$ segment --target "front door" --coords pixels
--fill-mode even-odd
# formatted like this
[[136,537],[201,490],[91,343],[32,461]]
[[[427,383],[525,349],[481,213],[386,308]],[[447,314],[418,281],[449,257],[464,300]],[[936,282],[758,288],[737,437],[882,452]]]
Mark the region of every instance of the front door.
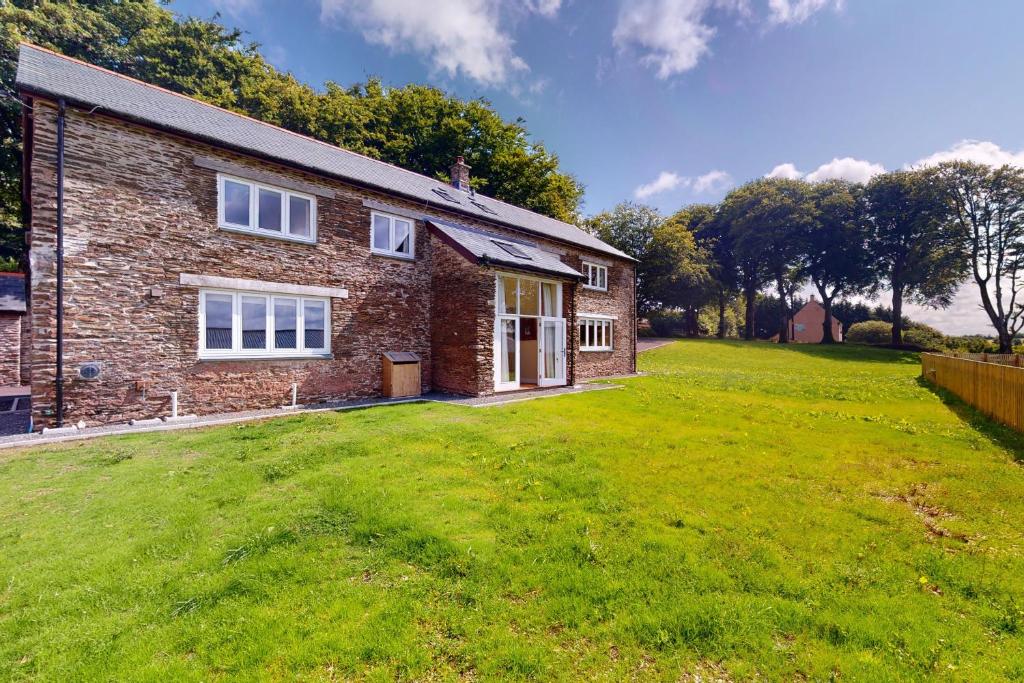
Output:
[[565,385],[566,381],[565,376],[565,352],[566,330],[565,319],[542,318],[538,338],[538,385],[543,386]]

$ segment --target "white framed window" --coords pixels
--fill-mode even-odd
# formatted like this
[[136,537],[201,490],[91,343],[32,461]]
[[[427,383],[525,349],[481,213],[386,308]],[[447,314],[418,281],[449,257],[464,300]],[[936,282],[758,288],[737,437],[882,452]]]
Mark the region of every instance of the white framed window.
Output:
[[578,320],[580,344],[580,351],[613,351],[613,320],[608,318],[580,316]]
[[330,299],[229,290],[201,289],[199,319],[199,358],[232,358],[319,357],[330,355]]
[[603,265],[583,261],[583,273],[587,279],[584,285],[585,288],[603,291],[607,291],[608,287],[607,275],[608,275],[607,267]]
[[221,229],[245,232],[294,241],[316,243],[316,200],[314,196],[218,173],[218,225]]
[[415,239],[414,222],[410,219],[374,211],[371,214],[371,249],[373,253],[408,259],[414,258],[414,245]]

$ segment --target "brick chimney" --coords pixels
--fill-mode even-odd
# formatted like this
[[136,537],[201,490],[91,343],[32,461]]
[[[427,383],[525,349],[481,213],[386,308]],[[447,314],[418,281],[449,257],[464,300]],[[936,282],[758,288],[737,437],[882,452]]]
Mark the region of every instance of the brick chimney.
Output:
[[451,185],[457,189],[468,192],[470,189],[470,176],[469,172],[471,167],[464,162],[464,157],[460,155],[450,169],[450,173]]

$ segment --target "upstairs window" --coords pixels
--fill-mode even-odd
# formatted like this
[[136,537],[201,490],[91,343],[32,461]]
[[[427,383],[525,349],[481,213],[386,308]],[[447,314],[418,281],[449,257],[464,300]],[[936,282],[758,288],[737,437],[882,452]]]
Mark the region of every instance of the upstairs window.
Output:
[[246,232],[296,241],[313,243],[316,239],[316,203],[314,197],[289,190],[224,175],[218,175],[218,224],[222,229]]
[[318,357],[329,355],[329,299],[222,290],[200,290],[200,340],[199,357],[208,359],[231,358]]
[[414,255],[414,235],[413,220],[376,212],[371,212],[371,251],[374,253],[408,259],[412,259]]
[[607,291],[608,287],[608,282],[607,278],[608,274],[607,267],[602,265],[587,262],[583,262],[583,273],[586,277],[585,288],[603,291]]

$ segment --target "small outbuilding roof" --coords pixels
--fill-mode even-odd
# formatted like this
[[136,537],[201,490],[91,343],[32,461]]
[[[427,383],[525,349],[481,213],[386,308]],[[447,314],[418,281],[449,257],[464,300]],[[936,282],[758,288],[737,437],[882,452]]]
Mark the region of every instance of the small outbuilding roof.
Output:
[[582,274],[560,260],[558,255],[542,250],[534,244],[521,240],[511,239],[506,236],[438,220],[430,219],[427,224],[445,241],[465,256],[481,265],[504,266],[515,269],[554,275],[565,278],[582,279]]
[[26,43],[20,45],[16,84],[22,91],[51,98],[62,98],[68,103],[205,141],[234,150],[396,194],[430,205],[630,260],[629,256],[576,226],[483,195],[464,192],[442,182],[228,110]]
[[26,302],[25,281],[23,273],[0,273],[0,312],[15,312],[22,313],[26,311]]

